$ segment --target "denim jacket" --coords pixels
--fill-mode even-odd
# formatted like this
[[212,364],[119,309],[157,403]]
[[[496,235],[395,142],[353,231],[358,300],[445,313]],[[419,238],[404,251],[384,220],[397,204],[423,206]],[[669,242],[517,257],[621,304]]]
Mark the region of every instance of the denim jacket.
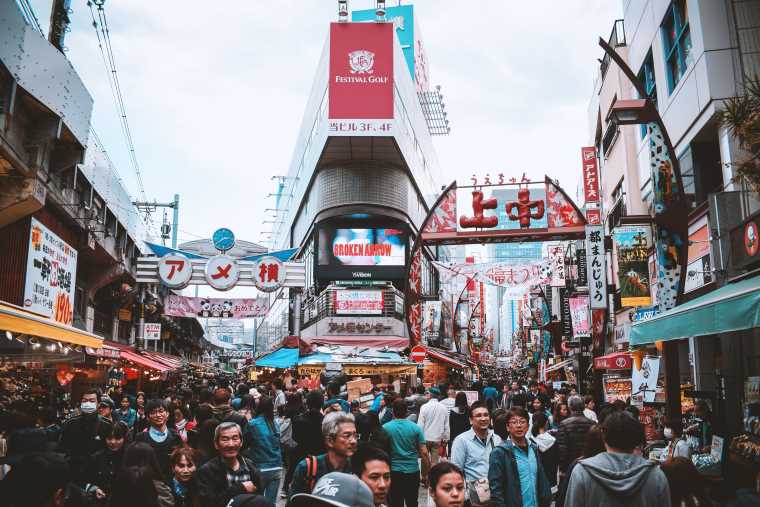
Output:
[[[514,453],[514,445],[510,439],[498,446],[491,452],[488,476],[491,496],[491,507],[521,507],[523,504],[520,486],[520,482],[516,459]],[[540,452],[535,444],[529,443],[530,448],[535,452],[537,463],[537,471],[536,484],[537,492],[536,496],[539,507],[548,507],[551,503],[552,495],[550,486],[544,471],[540,456]]]
[[250,420],[245,429],[245,444],[247,448],[246,455],[252,460],[259,470],[265,471],[269,469],[282,468],[282,460],[279,425],[275,421],[272,428],[263,416],[259,416]]

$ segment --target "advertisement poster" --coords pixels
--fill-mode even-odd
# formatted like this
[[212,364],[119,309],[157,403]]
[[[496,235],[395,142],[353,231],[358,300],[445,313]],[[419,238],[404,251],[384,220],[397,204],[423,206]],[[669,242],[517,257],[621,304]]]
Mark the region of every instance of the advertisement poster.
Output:
[[550,285],[553,287],[565,287],[566,283],[565,249],[561,243],[550,243],[547,247],[551,270],[551,276]]
[[425,301],[423,304],[423,312],[422,333],[424,338],[428,340],[437,340],[439,336],[441,321],[442,304],[441,301]]
[[697,221],[689,227],[689,240],[687,258],[687,264],[686,277],[684,283],[684,293],[688,293],[697,289],[712,281],[711,270],[709,232],[706,216]]
[[651,228],[647,225],[640,226],[622,226],[615,229],[613,234],[617,253],[618,275],[618,280],[621,293],[621,302],[623,307],[649,306],[652,302],[651,297],[648,262],[648,255],[651,244]]
[[588,304],[589,300],[587,296],[577,296],[569,298],[569,302],[571,317],[573,331],[573,335],[575,338],[590,337],[589,308]]
[[24,307],[28,310],[49,317],[58,322],[71,325],[73,321],[74,300],[77,266],[78,252],[36,219],[32,217],[30,232],[24,294]]
[[582,147],[582,169],[585,203],[600,203],[599,180],[599,173],[596,155],[596,147]]
[[603,381],[605,401],[609,403],[619,400],[626,402],[631,397],[632,381],[630,377],[624,377],[613,375],[603,375]]
[[381,315],[383,311],[383,292],[380,290],[336,290],[334,293],[334,302],[336,314],[343,315]]
[[639,402],[645,402],[649,403],[654,402],[657,389],[657,381],[659,373],[660,358],[647,356],[642,359],[641,368],[637,368],[635,363],[633,364],[632,375],[632,399]]
[[221,318],[231,318],[235,319],[261,317],[266,316],[269,308],[269,301],[267,297],[240,299],[186,297],[178,295],[170,294],[165,299],[164,313],[169,316],[182,317]]
[[607,294],[606,261],[604,242],[604,225],[597,226],[586,226],[586,249],[590,306],[593,309],[604,309],[608,307]]
[[319,264],[327,266],[405,266],[407,236],[404,231],[397,229],[336,229],[324,228],[320,230],[319,247]]
[[394,115],[393,98],[393,23],[332,23],[330,29],[330,43],[328,99],[329,110],[328,114],[331,135],[389,135]]

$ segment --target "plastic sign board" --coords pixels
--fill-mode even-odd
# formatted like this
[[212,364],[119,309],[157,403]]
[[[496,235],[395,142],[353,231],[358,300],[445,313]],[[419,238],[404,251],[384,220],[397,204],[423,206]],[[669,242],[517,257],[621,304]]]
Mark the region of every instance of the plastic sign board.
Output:
[[239,279],[240,273],[240,269],[236,260],[227,255],[222,254],[210,258],[206,264],[204,272],[205,279],[210,286],[216,290],[225,291],[234,287]]
[[367,136],[390,135],[394,113],[393,97],[394,93],[393,56],[393,23],[332,23],[330,30],[330,43],[328,101],[329,135]]
[[589,290],[590,307],[593,309],[604,309],[608,307],[607,294],[606,263],[604,243],[604,225],[586,225],[586,247],[588,286]]
[[384,307],[383,296],[382,290],[336,290],[334,293],[334,301],[335,313],[341,315],[381,315]]
[[647,225],[634,225],[632,226],[620,226],[614,230],[613,235],[617,254],[618,282],[621,293],[621,303],[623,307],[631,307],[648,306],[652,304],[648,263],[649,250],[651,246],[651,227]]
[[143,326],[143,340],[159,340],[161,337],[161,323],[144,323]]
[[584,195],[586,203],[600,203],[599,177],[599,172],[596,154],[596,147],[582,147],[582,168],[584,191]]
[[171,253],[160,258],[158,262],[158,272],[161,283],[167,287],[173,289],[181,289],[186,287],[190,282],[192,275],[192,266],[189,259],[182,254]]
[[263,292],[272,292],[282,287],[285,277],[285,271],[284,264],[277,258],[270,256],[266,256],[259,259],[255,264],[252,272],[256,288]]
[[35,218],[31,218],[31,223],[24,294],[24,307],[33,312],[49,317],[58,322],[71,325],[73,321],[74,298],[76,279],[78,252]]

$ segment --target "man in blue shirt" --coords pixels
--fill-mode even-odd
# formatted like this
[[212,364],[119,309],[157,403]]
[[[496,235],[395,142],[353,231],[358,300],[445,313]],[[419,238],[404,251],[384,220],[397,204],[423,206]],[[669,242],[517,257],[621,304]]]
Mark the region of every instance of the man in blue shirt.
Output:
[[486,404],[481,401],[475,401],[470,408],[470,417],[471,429],[457,436],[452,445],[451,462],[464,471],[465,478],[468,483],[488,476],[489,462],[490,455],[494,448],[502,443],[501,438],[490,429],[491,416]]
[[543,468],[537,446],[526,439],[529,418],[528,414],[521,406],[508,411],[506,423],[510,438],[491,451],[488,475],[492,507],[548,507],[551,503],[551,489]]
[[391,472],[390,505],[397,506],[406,503],[406,507],[417,507],[420,482],[420,470],[417,459],[422,459],[422,468],[423,476],[427,475],[430,465],[429,457],[423,432],[418,425],[406,419],[407,415],[407,405],[404,399],[395,399],[392,405],[393,420],[383,425],[383,429],[388,435],[391,445]]

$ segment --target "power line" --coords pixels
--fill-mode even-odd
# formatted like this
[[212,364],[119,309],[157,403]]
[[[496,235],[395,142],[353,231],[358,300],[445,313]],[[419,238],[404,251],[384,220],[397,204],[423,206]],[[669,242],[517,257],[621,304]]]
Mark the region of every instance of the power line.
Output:
[[132,135],[127,116],[124,99],[119,80],[115,58],[110,37],[110,32],[105,11],[103,7],[103,0],[94,0],[97,7],[97,21],[95,17],[95,12],[92,1],[88,0],[87,4],[90,9],[93,26],[98,40],[98,44],[107,73],[114,101],[119,112],[122,131],[129,154],[130,162],[135,173],[141,198],[147,200]]

